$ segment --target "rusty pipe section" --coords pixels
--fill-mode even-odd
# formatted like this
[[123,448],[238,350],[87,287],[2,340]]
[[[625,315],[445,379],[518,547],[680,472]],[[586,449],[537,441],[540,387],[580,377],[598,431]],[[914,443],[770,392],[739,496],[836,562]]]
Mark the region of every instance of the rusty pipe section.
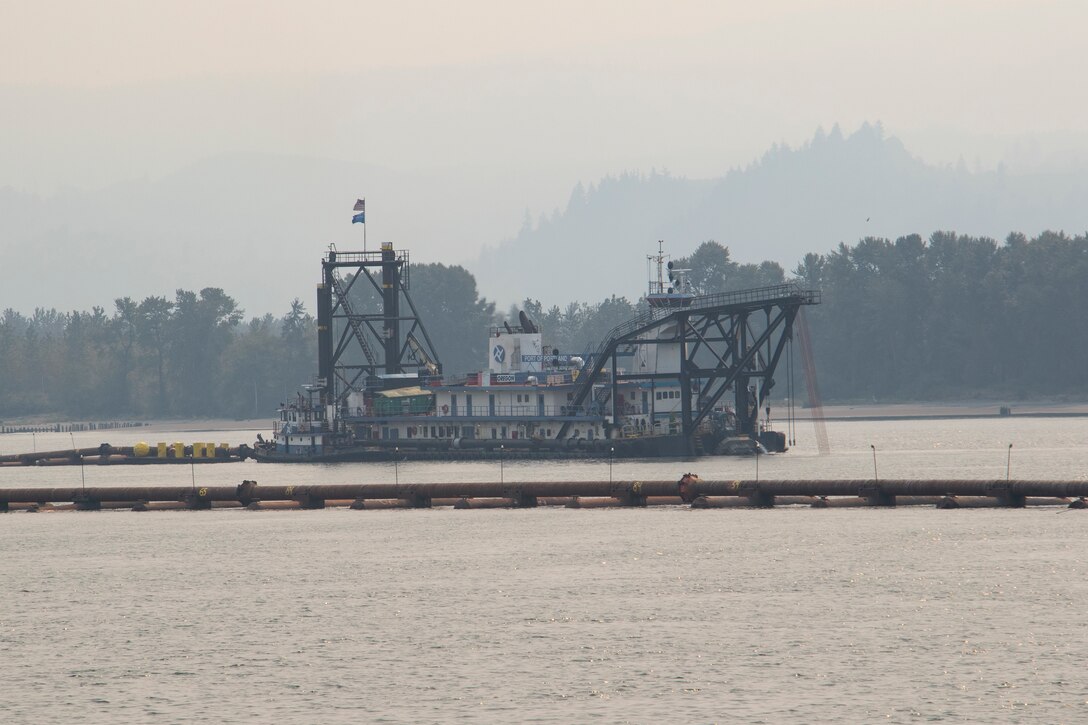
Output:
[[90,506],[119,502],[184,502],[194,508],[209,507],[212,502],[236,502],[245,505],[261,501],[294,501],[305,507],[323,507],[325,501],[401,500],[417,506],[427,506],[440,499],[506,499],[517,505],[533,506],[537,499],[606,498],[633,505],[646,505],[648,498],[681,496],[686,502],[695,497],[736,497],[748,500],[751,505],[772,505],[779,497],[859,497],[877,505],[895,505],[895,497],[990,497],[1020,506],[1027,497],[1062,498],[1088,497],[1088,481],[923,480],[893,479],[876,481],[855,479],[771,481],[765,480],[704,481],[692,478],[684,487],[672,480],[630,481],[486,482],[391,484],[387,483],[259,486],[255,481],[245,481],[237,486],[169,486],[30,488],[0,488],[0,505],[28,503],[74,503]]
[[0,455],[0,463],[19,463],[28,464],[44,459],[77,458],[120,453],[122,449],[113,447],[108,444],[103,444],[98,446],[50,451],[43,451],[30,453],[10,454]]
[[678,483],[671,481],[588,482],[584,481],[515,483],[484,482],[468,483],[376,484],[332,484],[288,486],[258,486],[255,482],[246,481],[238,486],[179,486],[27,488],[0,488],[0,503],[46,503],[79,501],[83,500],[105,502],[142,501],[182,501],[195,499],[203,501],[236,501],[244,504],[254,501],[288,501],[309,500],[426,499],[557,497],[588,496],[619,498],[631,496],[676,496]]
[[201,498],[211,501],[239,501],[239,487],[197,487],[143,486],[139,487],[10,488],[0,489],[0,503],[53,503],[87,501],[110,502],[159,501],[183,501],[192,498]]
[[1032,480],[894,479],[867,480],[857,479],[799,480],[777,481],[770,480],[698,481],[693,484],[695,494],[709,496],[745,496],[745,492],[758,491],[774,496],[857,496],[869,491],[879,490],[890,496],[999,496],[1004,494],[1039,497],[1077,497],[1088,496],[1088,481]]

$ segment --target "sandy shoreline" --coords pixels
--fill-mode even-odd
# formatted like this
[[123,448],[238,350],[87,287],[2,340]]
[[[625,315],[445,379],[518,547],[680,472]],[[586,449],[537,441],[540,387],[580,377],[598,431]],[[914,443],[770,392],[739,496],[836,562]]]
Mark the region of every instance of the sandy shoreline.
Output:
[[[73,424],[98,425],[101,432],[120,431],[153,433],[161,431],[181,432],[255,430],[272,432],[272,419],[270,415],[266,418],[240,420],[215,418],[205,419],[170,419],[141,421],[137,419],[128,419],[121,421],[22,418],[5,420],[0,420],[0,427],[36,427],[49,428],[56,425],[64,427]],[[85,433],[90,429],[85,427],[77,429]],[[131,425],[110,425],[114,423],[131,423]]]
[[139,429],[151,432],[163,430],[186,432],[213,431],[256,430],[272,432],[272,420],[271,416],[266,418],[239,420],[231,419],[204,419],[162,420],[148,421],[146,426]]
[[[876,418],[920,418],[933,417],[952,418],[961,417],[965,418],[999,416],[1002,406],[1008,406],[1012,416],[1065,416],[1088,415],[1088,403],[1023,402],[1013,403],[1006,401],[968,401],[953,403],[920,402],[912,403],[880,403],[847,405],[833,404],[824,406],[823,413],[826,419]],[[810,419],[813,411],[806,408],[795,411],[798,419]],[[772,415],[782,415],[783,407],[772,407]]]

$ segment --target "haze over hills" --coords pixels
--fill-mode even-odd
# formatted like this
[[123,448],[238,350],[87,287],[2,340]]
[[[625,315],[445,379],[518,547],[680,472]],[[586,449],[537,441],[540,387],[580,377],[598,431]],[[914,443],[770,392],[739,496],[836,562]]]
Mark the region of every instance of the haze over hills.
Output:
[[[311,305],[322,251],[360,246],[363,229],[349,223],[354,198],[366,196],[368,242],[391,241],[418,261],[464,265],[479,275],[481,292],[504,306],[526,295],[552,302],[641,293],[647,255],[661,238],[680,256],[710,237],[728,245],[742,262],[772,258],[791,269],[801,251],[821,251],[868,234],[897,235],[949,227],[971,234],[1086,226],[1074,199],[1088,170],[1088,122],[1078,54],[1088,6],[1071,0],[1034,4],[978,0],[944,3],[785,0],[772,4],[693,2],[588,3],[560,0],[542,6],[486,0],[458,3],[364,3],[339,0],[264,8],[255,24],[252,2],[197,0],[181,4],[103,0],[83,3],[9,3],[0,37],[0,309],[110,307],[115,296],[171,295],[178,288],[224,287],[251,315],[283,311],[296,295]],[[856,135],[863,122],[880,119],[902,146],[871,127]],[[813,140],[814,129],[844,128]]]
[[656,171],[622,174],[575,186],[565,209],[525,224],[519,233],[484,250],[474,262],[472,251],[502,235],[493,217],[516,220],[515,210],[483,206],[471,213],[489,217],[487,225],[449,229],[449,238],[435,231],[454,202],[444,198],[452,178],[353,162],[255,152],[218,155],[159,178],[128,181],[94,190],[66,190],[47,196],[9,188],[0,189],[0,279],[4,293],[0,307],[86,309],[95,304],[109,308],[116,296],[172,295],[175,288],[223,287],[252,315],[284,313],[291,299],[299,296],[311,309],[320,256],[330,242],[349,249],[361,248],[362,228],[348,224],[353,189],[381,191],[368,202],[369,244],[390,240],[412,251],[413,261],[464,264],[478,278],[480,293],[503,307],[529,297],[550,305],[622,295],[634,300],[645,290],[646,258],[663,238],[668,252],[681,257],[709,238],[728,246],[738,262],[776,260],[790,271],[806,252],[823,252],[869,235],[893,237],[942,229],[1003,239],[1011,230],[1033,234],[1048,228],[1079,232],[1087,228],[1088,164],[1050,172],[978,171],[925,164],[878,125],[865,125],[852,133],[820,132],[797,149],[777,145],[748,166],[708,179],[690,179]]
[[746,168],[734,169],[720,178],[696,181],[655,172],[606,178],[588,188],[576,187],[565,210],[525,224],[518,235],[484,252],[474,269],[482,290],[501,302],[539,299],[546,304],[561,304],[572,299],[599,299],[614,293],[634,299],[645,291],[646,255],[656,251],[659,238],[674,256],[688,255],[700,242],[713,239],[729,247],[735,260],[742,262],[778,261],[790,272],[808,251],[822,253],[868,236],[889,237],[944,230],[1003,239],[1013,230],[1032,235],[1048,228],[1078,233],[1088,229],[1088,213],[1082,203],[1088,193],[1088,166],[1018,174],[1001,167],[994,171],[969,171],[964,163],[942,167],[927,164],[912,155],[897,138],[886,136],[881,126],[866,124],[852,134],[818,131],[812,140],[798,148],[775,146]]
[[[218,286],[235,296],[250,314],[282,314],[297,295],[313,310],[313,289],[320,277],[320,256],[330,242],[353,249],[362,247],[362,228],[350,224],[352,198],[343,190],[381,187],[394,201],[385,213],[404,217],[411,232],[412,209],[396,206],[421,188],[421,181],[378,167],[313,158],[252,153],[215,156],[158,179],[129,181],[94,190],[69,190],[46,197],[0,188],[0,215],[3,219],[2,266],[5,305],[28,311],[38,306],[85,310],[93,304],[109,307],[116,296],[164,295],[171,299],[175,289]],[[49,284],[49,280],[66,280],[64,285]]]

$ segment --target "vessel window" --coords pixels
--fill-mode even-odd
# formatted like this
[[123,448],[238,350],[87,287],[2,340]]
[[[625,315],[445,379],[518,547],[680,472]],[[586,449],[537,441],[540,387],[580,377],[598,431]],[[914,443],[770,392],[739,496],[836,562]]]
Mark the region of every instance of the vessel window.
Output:
[[496,428],[491,428],[491,438],[496,440],[497,436],[497,432]]
[[431,426],[430,429],[430,437],[433,438],[437,437],[436,434],[436,430],[435,426]]

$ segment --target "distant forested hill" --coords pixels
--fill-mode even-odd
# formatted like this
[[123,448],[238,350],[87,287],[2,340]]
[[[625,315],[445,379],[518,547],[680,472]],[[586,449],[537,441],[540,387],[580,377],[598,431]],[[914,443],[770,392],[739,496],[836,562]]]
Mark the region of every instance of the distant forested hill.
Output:
[[643,292],[646,279],[645,256],[657,250],[656,240],[666,240],[666,250],[680,256],[709,238],[729,247],[735,260],[757,263],[769,259],[791,270],[807,252],[825,252],[869,236],[893,239],[921,230],[939,229],[1002,239],[1013,230],[1033,236],[1047,229],[1078,233],[1088,229],[1088,169],[1016,175],[1003,169],[975,173],[962,164],[946,167],[928,165],[911,155],[897,139],[885,135],[880,125],[866,125],[846,137],[836,127],[796,149],[777,145],[748,167],[736,169],[719,178],[695,181],[662,173],[620,175],[575,188],[566,208],[534,221],[528,219],[518,235],[485,252],[474,269],[482,289],[502,304],[530,297],[549,303],[615,294],[634,297]]

